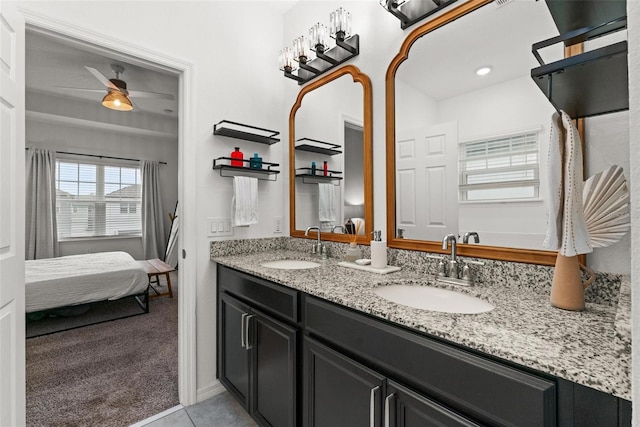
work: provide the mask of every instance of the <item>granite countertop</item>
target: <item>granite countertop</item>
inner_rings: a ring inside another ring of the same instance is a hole
[[[434,284],[432,278],[408,269],[389,274],[377,274],[338,266],[339,259],[322,260],[287,250],[273,250],[242,255],[211,257],[212,261],[307,293],[485,353],[626,399],[631,400],[630,367],[631,363],[630,280],[622,280],[618,305],[587,303],[587,309],[581,313],[556,309],[549,304],[549,293],[540,292],[539,288],[508,287],[504,285],[477,285],[467,288],[436,285],[472,295],[486,300],[496,306],[495,310],[479,314],[452,314],[416,309],[391,302],[373,293],[375,287],[399,281],[415,285]],[[261,267],[262,262],[281,259],[305,259],[320,262],[320,267],[304,270],[284,270]]]

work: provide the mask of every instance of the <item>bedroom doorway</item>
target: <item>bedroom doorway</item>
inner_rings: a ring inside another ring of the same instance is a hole
[[[181,217],[183,225],[194,221],[195,203],[195,194],[185,189],[194,188],[194,178],[190,172],[195,169],[195,153],[193,148],[183,142],[190,140],[190,131],[187,126],[180,126],[179,123],[190,122],[192,94],[190,90],[192,75],[191,65],[126,43],[68,27],[58,22],[51,22],[40,16],[27,16],[27,37],[34,36],[51,38],[64,46],[76,48],[97,55],[102,55],[131,67],[126,72],[139,68],[171,75],[177,80],[178,93],[176,97],[178,108],[167,108],[163,113],[176,118],[176,154],[173,159],[173,165],[176,169],[176,178],[177,197],[168,203],[174,205],[180,199],[180,208],[176,215]],[[178,383],[180,403],[187,405],[195,403],[195,296],[195,249],[194,234],[182,233],[178,237],[178,252],[180,259],[180,267],[176,275],[180,290],[178,317],[180,326],[178,333]],[[53,118],[50,113],[32,110],[27,104],[26,118],[63,122],[63,126],[86,125],[83,121]],[[131,212],[131,207],[127,207],[127,214]],[[25,48],[30,48],[28,39]],[[141,156],[130,155],[134,159]],[[33,70],[27,69],[27,75]],[[124,73],[122,79],[128,79]],[[134,106],[138,103],[134,98]],[[74,251],[72,246],[68,251]]]

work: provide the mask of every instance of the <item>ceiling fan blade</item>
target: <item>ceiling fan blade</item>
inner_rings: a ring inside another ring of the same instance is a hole
[[[96,69],[92,67],[85,66],[85,68],[105,86],[111,89],[122,91],[101,73]]]
[[[105,93],[105,89],[94,89],[84,88],[70,87],[66,87],[54,86],[54,88],[59,89],[83,92]]]
[[[173,100],[175,99],[173,95],[169,94],[161,93],[148,92],[142,91],[138,91],[130,90],[132,91],[128,91],[128,93],[129,97],[148,98],[164,99],[169,100]]]

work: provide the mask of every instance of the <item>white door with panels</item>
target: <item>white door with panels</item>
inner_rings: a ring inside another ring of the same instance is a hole
[[[400,228],[405,239],[439,241],[448,233],[458,234],[458,147],[457,122],[449,122],[431,126],[398,132],[396,146],[396,234]]]
[[[24,173],[25,155],[24,151],[25,81],[25,27],[23,18],[16,8],[15,3],[0,2],[0,221],[0,426],[21,426],[25,424],[25,310],[24,293],[25,228]]]

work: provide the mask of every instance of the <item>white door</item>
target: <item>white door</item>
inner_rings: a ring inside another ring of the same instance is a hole
[[[396,147],[396,229],[402,229],[404,238],[421,240],[440,241],[448,233],[458,234],[458,142],[456,121],[432,126],[398,132]]]
[[[24,20],[16,9],[15,4],[0,1],[0,222],[0,426],[20,426],[25,424],[25,314],[24,291],[24,262],[25,258],[24,239],[25,232],[24,227],[25,208],[24,193],[24,168],[25,158],[24,149],[25,63],[24,59],[25,33]]]

